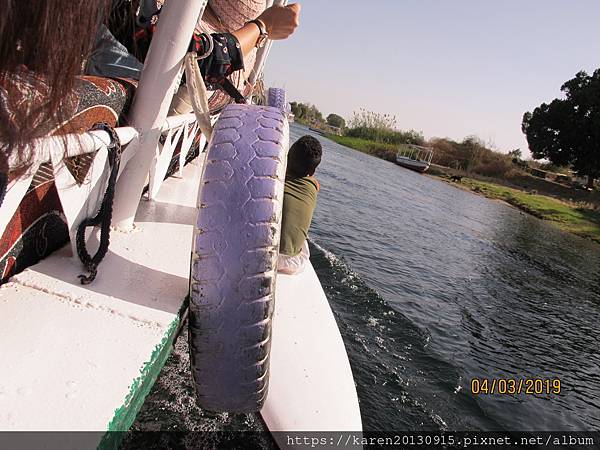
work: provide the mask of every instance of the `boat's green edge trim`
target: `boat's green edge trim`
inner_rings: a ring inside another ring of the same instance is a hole
[[[108,430],[103,436],[96,450],[117,450],[119,447],[123,438],[133,423],[137,414],[143,405],[145,398],[149,393],[172,350],[173,342],[181,320],[181,311],[175,317],[169,326],[162,340],[155,348],[149,360],[144,365],[139,376],[133,382],[122,406],[115,410],[113,418],[108,425]]]

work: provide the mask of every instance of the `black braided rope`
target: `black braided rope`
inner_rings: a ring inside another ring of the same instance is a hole
[[[110,228],[112,217],[114,196],[122,149],[119,137],[113,128],[109,125],[105,123],[98,123],[93,126],[91,130],[102,130],[107,132],[110,136],[111,141],[107,147],[110,172],[108,183],[101,205],[97,214],[92,218],[88,218],[83,220],[78,227],[76,235],[76,246],[78,255],[80,259],[89,273],[88,275],[79,275],[82,284],[89,284],[94,280],[97,274],[98,266],[107,253],[109,246]],[[87,227],[94,227],[100,225],[100,246],[92,258],[87,250],[85,240],[85,231]]]

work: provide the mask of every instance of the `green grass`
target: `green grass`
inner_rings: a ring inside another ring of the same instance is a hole
[[[600,243],[600,212],[590,209],[584,208],[543,195],[533,194],[491,183],[475,180],[463,177],[462,184],[471,190],[489,198],[502,200],[520,209],[541,219],[549,221],[561,229],[595,241]]]
[[[600,212],[555,199],[544,195],[532,194],[519,190],[492,183],[480,181],[468,178],[463,178],[462,185],[489,198],[502,200],[538,218],[549,221],[559,228],[563,230],[600,243]],[[339,136],[327,134],[328,138],[340,144],[365,153],[390,161],[395,162],[398,146],[376,142],[364,139],[345,136]],[[443,173],[429,173],[438,176],[444,176]]]
[[[395,161],[396,154],[398,149],[398,146],[390,144],[380,143],[364,139],[346,136],[339,136],[330,134],[326,134],[327,137],[337,143],[362,152],[390,161]]]

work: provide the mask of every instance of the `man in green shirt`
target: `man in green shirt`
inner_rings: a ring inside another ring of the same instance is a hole
[[[309,259],[310,254],[307,241],[308,233],[317,200],[317,196],[320,186],[317,180],[313,176],[317,167],[321,161],[322,149],[320,142],[314,137],[307,135],[297,140],[291,147],[289,151],[284,194],[280,244],[278,264],[278,271],[287,274],[296,274],[302,272]]]

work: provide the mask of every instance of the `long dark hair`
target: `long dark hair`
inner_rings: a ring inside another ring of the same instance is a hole
[[[77,76],[82,73],[85,60],[91,50],[99,23],[106,17],[109,0],[0,0],[0,98],[0,159],[16,154],[22,164],[26,164],[22,152],[25,146],[35,139],[43,136],[72,113],[69,101]]]

